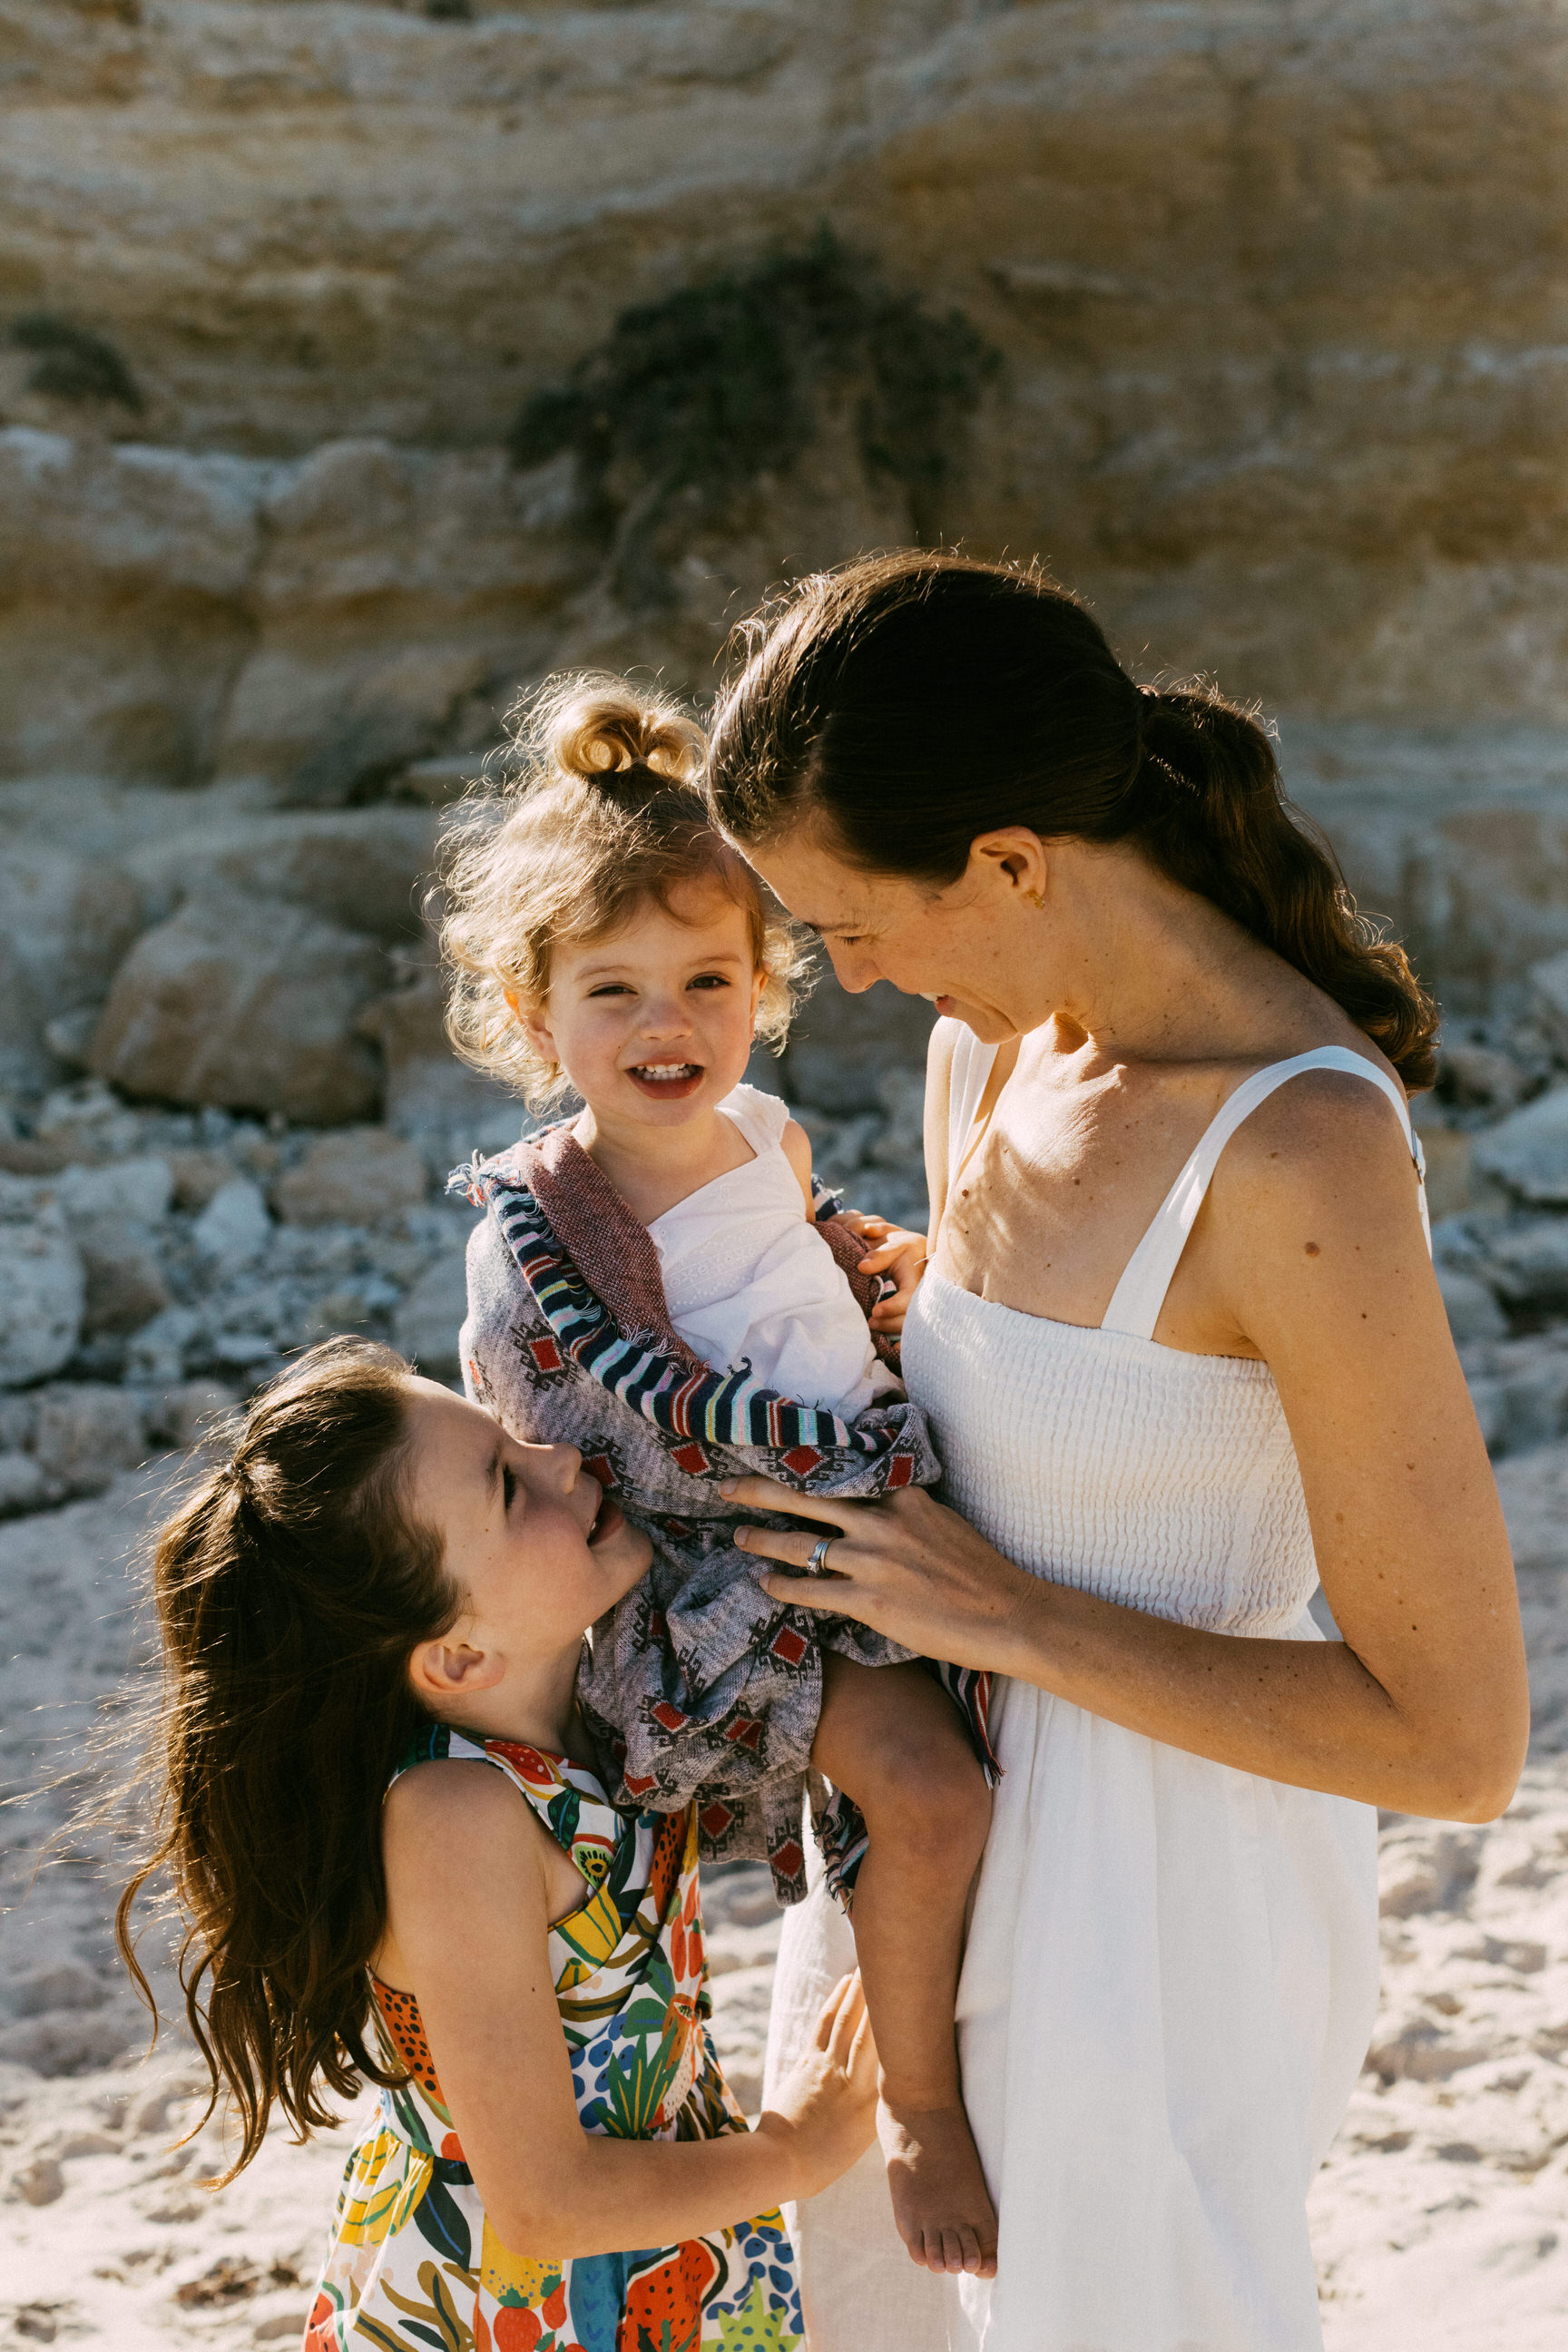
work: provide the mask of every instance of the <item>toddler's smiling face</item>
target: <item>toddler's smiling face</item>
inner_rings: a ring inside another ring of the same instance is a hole
[[[615,933],[590,942],[560,942],[552,950],[549,994],[542,1007],[516,1009],[535,1045],[559,1065],[596,1118],[639,1125],[679,1126],[715,1107],[744,1076],[763,978],[755,963],[747,913],[719,887],[704,880],[672,890],[668,910],[650,898]]]

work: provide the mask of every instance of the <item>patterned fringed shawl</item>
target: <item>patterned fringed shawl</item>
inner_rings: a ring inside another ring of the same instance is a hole
[[[806,1612],[769,1598],[731,1537],[742,1518],[718,1491],[721,1479],[760,1472],[804,1492],[868,1498],[941,1476],[921,1413],[907,1402],[870,1407],[852,1423],[760,1386],[744,1365],[716,1373],[689,1349],[670,1324],[654,1241],[564,1127],[456,1172],[451,1183],[489,1212],[468,1244],[468,1312],[460,1340],[468,1391],[520,1438],[576,1444],[592,1474],[652,1539],[655,1559],[642,1581],[593,1629],[579,1682],[580,1702],[603,1751],[617,1805],[671,1811],[696,1799],[703,1851],[710,1858],[766,1857],[782,1901],[805,1894],[801,1801],[821,1702],[821,1646],[872,1665],[905,1661],[910,1654],[854,1621]],[[812,1776],[813,1818],[833,1883],[848,1897],[864,1845],[864,1827],[847,1800]],[[837,1218],[837,1202],[819,1189],[817,1227],[868,1313],[878,1286],[857,1272],[864,1246]],[[964,1715],[982,1761],[994,1769],[986,1732],[987,1677],[945,1665],[933,1667]]]

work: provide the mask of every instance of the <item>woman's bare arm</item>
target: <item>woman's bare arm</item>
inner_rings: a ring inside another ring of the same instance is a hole
[[[786,2199],[814,2194],[857,2158],[874,2135],[875,2060],[857,1979],[846,1989],[816,2054],[752,2133],[675,2143],[621,2140],[585,2133],[579,2121],[548,1956],[550,1843],[521,1798],[490,1766],[447,1763],[404,1776],[390,1792],[383,1822],[388,1895],[388,1951],[417,2001],[437,2076],[492,2228],[515,2253],[555,2260],[677,2242],[738,2222]]]
[[[737,1496],[844,1528],[828,1564],[845,1580],[817,1585],[778,1575],[764,1580],[777,1596],[858,1617],[920,1652],[1016,1675],[1146,1736],[1265,1777],[1437,1818],[1490,1819],[1511,1796],[1528,1738],[1528,1694],[1512,1572],[1500,1508],[1422,1239],[1407,1152],[1388,1108],[1345,1086],[1308,1118],[1268,1104],[1233,1142],[1205,1212],[1215,1262],[1225,1264],[1235,1323],[1273,1370],[1300,1464],[1321,1579],[1343,1643],[1257,1641],[1183,1627],[1027,1575],[926,1494],[906,1492],[877,1505],[829,1505],[743,1480]],[[798,1567],[812,1538],[746,1530],[745,1547]]]

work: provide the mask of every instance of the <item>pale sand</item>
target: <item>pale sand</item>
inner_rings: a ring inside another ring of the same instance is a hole
[[[1500,1475],[1521,1563],[1536,1686],[1539,1756],[1506,1820],[1486,1830],[1397,1822],[1385,1832],[1385,1997],[1371,2065],[1311,2201],[1330,2352],[1562,2352],[1568,2325],[1568,1444],[1504,1464]],[[64,1788],[8,1813],[0,1986],[0,2326],[24,2341],[94,2340],[121,2352],[187,2342],[235,2347],[297,2338],[353,2120],[302,2149],[277,2129],[247,2175],[216,2197],[195,2186],[221,2145],[212,2126],[191,2149],[170,2153],[194,2074],[190,2050],[175,2033],[150,2062],[138,2057],[144,2030],[110,1951],[107,1883],[86,1854],[47,1868],[18,1907],[38,1838],[69,1810]],[[72,1764],[99,1693],[132,1686],[144,1675],[122,1559],[151,1504],[142,1480],[123,1480],[102,1499],[0,1528],[0,1753],[9,1793]],[[778,1920],[762,1872],[718,1872],[706,1887],[717,2034],[735,2086],[748,2105],[757,2097]]]

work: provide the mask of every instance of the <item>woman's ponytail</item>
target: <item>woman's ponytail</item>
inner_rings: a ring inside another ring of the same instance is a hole
[[[1358,913],[1329,845],[1283,793],[1272,742],[1256,716],[1199,681],[1141,692],[1141,761],[1130,792],[1131,834],[1170,877],[1214,903],[1320,987],[1382,1049],[1411,1092],[1431,1086],[1436,1076],[1437,1007],[1414,974],[1405,950]]]
[[[1085,607],[1032,571],[917,550],[866,559],[802,583],[745,630],[745,665],[723,696],[714,721],[706,784],[717,823],[742,845],[763,846],[807,814],[826,829],[841,856],[863,867],[943,887],[963,872],[976,835],[1016,824],[1047,837],[1137,842],[1165,874],[1218,906],[1321,988],[1382,1048],[1411,1090],[1433,1083],[1437,1011],[1400,950],[1356,911],[1326,844],[1284,799],[1271,742],[1254,717],[1200,682],[1154,691],[1135,687]]]

